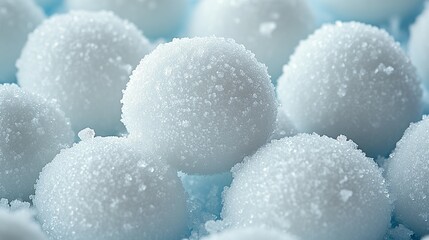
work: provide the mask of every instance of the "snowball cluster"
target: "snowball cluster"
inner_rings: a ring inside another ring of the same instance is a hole
[[[108,12],[100,12],[94,13],[77,11],[62,15],[56,15],[47,20],[32,33],[17,64],[19,70],[18,75],[18,82],[24,89],[38,93],[50,99],[56,99],[71,121],[72,127],[76,133],[87,127],[93,128],[99,135],[111,135],[123,131],[123,126],[120,121],[122,91],[125,87],[132,69],[136,66],[142,57],[149,52],[150,46],[149,42],[135,26],[128,22],[123,20]]]
[[[338,22],[333,25],[325,25],[300,44],[289,63],[284,69],[284,73],[279,80],[278,95],[284,112],[290,119],[295,126],[298,132],[317,133],[335,137],[339,135],[344,135],[356,142],[363,151],[371,157],[386,156],[391,152],[407,127],[410,123],[419,119],[421,112],[421,99],[422,93],[415,69],[408,58],[398,44],[383,30],[364,24],[354,22],[344,23]]]
[[[28,199],[29,196],[34,193],[34,186],[41,170],[47,163],[51,161],[60,150],[65,147],[72,144],[74,136],[69,123],[62,112],[54,102],[48,101],[41,97],[24,91],[15,85],[0,85],[0,197],[11,199]]]
[[[217,0],[201,0],[194,13],[189,29],[189,35],[194,36],[213,36],[233,38],[240,44],[244,44],[246,48],[255,53],[257,59],[268,66],[268,70],[274,83],[278,78],[281,74],[283,65],[287,63],[290,56],[301,39],[305,39],[314,29],[314,21],[313,16],[306,2],[301,0],[237,0],[233,1]]]
[[[38,218],[41,222],[44,229],[51,239],[113,240],[124,239],[130,240],[139,239],[180,239],[186,231],[187,219],[185,193],[177,174],[157,156],[149,153],[137,150],[127,139],[110,137],[106,138],[97,137],[83,141],[71,148],[63,151],[50,163],[43,170],[37,183],[34,204],[38,211]]]
[[[123,96],[123,121],[131,137],[139,140],[147,147],[157,149],[158,153],[165,156],[170,164],[182,171],[189,173],[208,174],[228,171],[232,166],[265,144],[274,130],[277,111],[277,105],[273,87],[271,83],[265,66],[258,62],[252,53],[233,41],[221,38],[207,37],[208,38],[176,39],[169,43],[161,45],[143,59],[132,75]]]
[[[366,239],[382,239],[388,228],[391,216],[391,208],[386,185],[380,170],[373,160],[364,156],[354,143],[341,136],[337,140],[322,136],[304,134],[275,141],[264,147],[233,169],[233,181],[230,188],[226,191],[222,215],[226,224],[234,227],[255,226],[263,226],[281,229],[302,239],[312,240],[353,239],[357,240]]]

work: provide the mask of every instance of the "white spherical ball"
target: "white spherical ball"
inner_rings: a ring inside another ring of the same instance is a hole
[[[246,48],[255,53],[257,59],[268,66],[268,70],[274,83],[278,78],[281,74],[283,65],[287,63],[290,56],[301,39],[305,39],[314,29],[314,19],[305,1],[297,0],[237,0],[233,1],[227,0],[205,0],[200,2],[196,9],[189,28],[189,35],[194,36],[213,36],[233,38],[240,44],[244,44]]]
[[[33,1],[25,0],[0,0],[0,76],[0,83],[11,82],[15,81],[16,68],[15,63],[18,58],[30,32],[31,32],[44,20],[44,15],[39,7],[37,7]]]
[[[387,163],[387,179],[390,185],[390,190],[394,200],[396,219],[415,232],[419,236],[429,235],[429,184],[427,180],[429,177],[429,140],[427,137],[429,133],[429,118],[425,117],[421,122],[411,125],[397,145],[395,150],[390,157]]]
[[[304,134],[276,141],[262,148],[254,155],[233,169],[233,181],[231,187],[226,191],[222,215],[226,223],[234,227],[241,226],[263,226],[281,229],[302,239],[330,240],[335,239],[382,239],[390,224],[391,208],[386,186],[380,170],[373,160],[364,155],[353,142],[347,140],[342,136],[337,140],[326,137],[321,137],[315,134],[311,135]]]
[[[176,36],[180,29],[184,23],[185,18],[190,6],[189,0],[106,0],[99,0],[95,1],[81,0],[66,0],[66,3],[70,9],[77,9],[97,11],[102,10],[107,10],[112,11],[119,16],[129,20],[138,26],[148,38],[154,39],[166,37],[168,38]]]
[[[419,119],[421,112],[421,98],[422,94],[415,70],[410,61],[398,44],[386,32],[375,27],[355,22],[345,23],[338,22],[334,25],[325,25],[306,40],[300,44],[289,63],[284,69],[284,73],[279,81],[278,94],[284,112],[291,120],[299,132],[317,133],[335,137],[342,134],[356,142],[363,151],[371,157],[384,156],[389,154],[410,123]]]
[[[423,4],[424,0],[376,0],[378,1],[366,0],[313,0],[313,1],[339,18],[343,20],[352,20],[373,23],[379,23],[386,22],[394,18],[402,18],[407,17],[416,12]]]
[[[277,110],[274,88],[271,83],[265,66],[258,62],[250,52],[233,41],[220,38],[210,37],[206,38],[178,39],[160,46],[144,58],[133,74],[124,93],[123,104],[123,121],[131,137],[139,138],[152,148],[156,148],[165,155],[170,164],[186,173],[214,173],[227,171],[235,164],[267,142],[274,129]]]
[[[72,144],[74,136],[69,123],[64,116],[64,112],[60,111],[57,105],[38,96],[24,91],[15,85],[0,85],[0,197],[4,197],[10,199],[28,199],[29,196],[34,193],[34,186],[41,170],[47,163],[51,161],[60,150],[68,145]]]
[[[114,137],[104,138],[97,137],[83,141],[71,148],[63,151],[50,163],[43,170],[37,183],[34,204],[38,211],[38,218],[42,223],[44,229],[52,239],[110,240],[125,239],[129,240],[138,239],[180,239],[187,229],[187,217],[185,193],[177,174],[157,156],[135,149],[128,140]]]
[[[425,10],[418,18],[414,25],[411,26],[410,33],[410,39],[408,44],[410,57],[414,65],[417,69],[417,71],[423,82],[427,86],[429,86],[429,69],[428,65],[429,59],[429,42],[426,37],[429,36],[429,3]]]
[[[120,133],[124,128],[120,121],[122,91],[129,79],[129,75],[142,57],[149,52],[150,44],[136,27],[130,23],[120,19],[111,13],[107,12],[92,13],[88,12],[72,12],[68,14],[55,16],[47,20],[32,33],[17,64],[19,70],[18,75],[18,82],[24,89],[38,93],[50,99],[57,99],[62,108],[71,120],[73,129],[77,132],[87,127],[93,128],[100,135],[108,135]]]
[[[6,208],[0,207],[0,239],[5,240],[47,240],[46,236],[45,236],[40,227],[33,218],[33,212],[25,208],[14,211],[8,210],[7,200],[6,203]],[[3,200],[5,199],[1,199],[0,202]]]
[[[285,233],[279,232],[278,230],[261,228],[257,227],[247,227],[249,228],[232,229],[228,229],[223,232],[211,235],[207,237],[202,238],[202,240],[263,240],[267,239],[272,240],[298,240],[295,237]]]

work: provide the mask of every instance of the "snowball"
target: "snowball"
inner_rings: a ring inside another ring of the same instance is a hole
[[[124,93],[123,104],[123,121],[131,137],[139,139],[151,148],[157,149],[159,153],[165,155],[169,163],[180,170],[189,173],[208,174],[228,171],[236,163],[242,160],[244,156],[252,153],[267,141],[274,129],[277,107],[274,91],[265,67],[256,60],[253,54],[232,40],[210,37],[209,38],[175,39],[173,42],[161,45],[150,54],[145,57],[133,73]]]
[[[99,0],[95,1],[81,0],[66,0],[66,4],[72,9],[79,9],[96,11],[103,10],[109,10],[121,17],[129,20],[138,26],[144,33],[148,37],[152,39],[176,36],[183,24],[187,13],[189,9],[189,0],[109,0]]]
[[[377,23],[386,22],[394,18],[402,18],[410,16],[420,8],[424,0],[376,0],[378,1],[366,0],[313,0],[316,3],[341,19],[344,20],[353,20],[372,23]]]
[[[423,236],[429,233],[429,184],[427,180],[429,176],[429,168],[428,164],[429,158],[429,140],[427,136],[429,133],[429,118],[425,117],[421,122],[411,125],[397,145],[395,150],[390,157],[387,163],[387,180],[389,181],[391,193],[395,201],[395,216],[398,221],[411,229],[419,236]]]
[[[19,70],[18,75],[18,82],[25,89],[39,93],[48,98],[57,99],[62,108],[71,120],[72,126],[76,133],[87,127],[94,129],[99,135],[112,135],[122,131],[124,127],[120,121],[122,91],[125,87],[130,73],[144,55],[149,52],[150,44],[135,26],[126,21],[120,19],[111,13],[105,12],[94,13],[86,12],[72,12],[65,15],[57,15],[47,20],[32,33],[17,64]]]
[[[409,46],[409,51],[410,57],[414,65],[417,69],[417,71],[427,88],[429,88],[429,69],[428,65],[429,59],[429,41],[426,39],[429,35],[429,3],[425,10],[418,18],[415,24],[411,26],[410,33],[410,38],[408,46]]]
[[[283,65],[287,63],[299,41],[306,38],[314,29],[314,19],[305,1],[298,0],[237,0],[233,1],[217,0],[202,0],[196,9],[189,28],[189,35],[194,36],[210,36],[215,35],[219,37],[226,37],[235,39],[239,43],[244,44],[246,48],[255,53],[257,59],[266,64],[274,83],[281,74]]]
[[[271,229],[257,228],[244,228],[242,229],[231,229],[221,233],[211,235],[211,236],[203,238],[202,240],[263,240],[267,239],[272,240],[296,240],[296,238],[288,234],[282,233],[276,230]]]
[[[279,81],[278,94],[283,110],[295,126],[298,132],[318,133],[334,137],[343,134],[357,143],[362,150],[371,157],[384,156],[389,154],[408,126],[410,122],[418,120],[421,113],[421,99],[422,93],[413,66],[398,44],[383,30],[356,22],[344,23],[339,22],[334,25],[325,25],[308,39],[300,44],[290,62],[284,69],[284,73]]]
[[[38,217],[42,223],[44,229],[52,239],[89,239],[94,240],[125,239],[129,240],[138,239],[180,239],[187,227],[187,217],[185,197],[185,193],[176,172],[167,166],[162,160],[152,154],[136,150],[126,139],[112,137],[106,138],[99,137],[81,142],[70,149],[64,150],[50,163],[44,168],[36,185],[36,194],[33,202],[39,212]]]
[[[74,135],[67,120],[65,119],[64,114],[55,103],[46,100],[36,95],[24,91],[15,85],[0,85],[0,197],[4,197],[10,199],[28,199],[29,196],[34,193],[34,185],[39,174],[42,169],[47,163],[51,161],[60,150],[73,142]]]
[[[252,226],[263,226],[277,228],[297,236],[301,239],[316,239],[320,240],[329,239],[382,239],[387,230],[390,223],[391,209],[385,182],[379,169],[372,159],[366,157],[353,142],[347,140],[342,136],[336,140],[323,136],[302,134],[297,136],[276,141],[262,148],[255,154],[233,169],[233,181],[230,188],[226,191],[222,216],[227,224],[233,227]]]
[[[12,209],[14,205],[23,203],[12,202],[10,209],[7,199],[0,199],[0,239],[5,240],[46,240],[45,236],[42,232],[40,227],[34,220],[33,216],[33,212],[28,208],[29,204],[24,204],[28,207],[23,207],[19,209]]]
[[[33,1],[25,0],[0,0],[0,69],[0,83],[15,81],[16,68],[15,63],[18,58],[30,32],[34,30],[43,20],[44,16],[40,8],[37,7]]]

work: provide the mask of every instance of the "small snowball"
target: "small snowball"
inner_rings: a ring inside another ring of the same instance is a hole
[[[101,136],[118,134],[125,129],[120,121],[122,91],[125,87],[132,70],[143,56],[149,52],[150,44],[137,28],[129,22],[123,20],[108,12],[101,12],[93,13],[80,11],[52,17],[46,21],[31,34],[27,43],[17,64],[19,70],[18,75],[18,82],[24,89],[38,93],[50,99],[56,99],[71,121],[72,127],[76,133],[82,129],[89,127],[93,129]]]
[[[233,165],[242,160],[244,156],[251,154],[267,142],[274,129],[277,110],[274,88],[270,81],[266,68],[254,58],[253,54],[233,41],[221,38],[209,37],[208,38],[176,39],[170,43],[162,44],[143,59],[132,75],[124,93],[123,104],[123,121],[131,137],[139,140],[144,144],[164,155],[171,165],[187,173],[210,174],[228,171]]]
[[[14,82],[16,77],[15,78],[16,70],[15,63],[19,56],[24,45],[27,40],[28,34],[34,30],[44,19],[44,15],[41,9],[37,7],[33,1],[27,0],[0,0],[0,83],[10,82]]]
[[[336,140],[323,136],[302,134],[291,138],[284,138],[267,145],[233,169],[233,181],[230,188],[226,191],[222,213],[225,224],[233,227],[258,226],[277,228],[307,240],[324,240],[341,239],[345,240],[382,239],[390,224],[391,208],[386,185],[380,170],[372,159],[366,157],[353,142],[347,140],[342,136]]]
[[[386,32],[375,27],[355,22],[345,23],[338,22],[334,25],[325,25],[306,40],[301,43],[288,65],[285,66],[283,75],[280,79],[277,91],[284,112],[290,119],[295,126],[298,132],[316,133],[323,134],[333,137],[343,134],[352,139],[370,157],[387,156],[394,148],[396,143],[410,123],[419,119],[421,112],[421,100],[422,92],[415,70],[410,61],[400,47]]]
[[[29,196],[34,193],[34,186],[41,170],[47,163],[51,161],[60,150],[72,144],[74,136],[69,123],[62,112],[55,103],[46,100],[36,95],[24,91],[15,85],[0,85],[0,197],[4,197],[10,199],[28,199]]]
[[[86,128],[82,130],[78,133],[78,137],[82,140],[80,141],[90,140],[88,139],[93,139],[95,136],[95,132],[94,130],[89,128]]]
[[[429,33],[429,4],[427,4],[425,11],[420,15],[414,25],[411,26],[410,33],[410,39],[408,44],[410,57],[413,63],[416,67],[418,73],[426,87],[429,88],[429,69],[428,65],[429,59],[429,43],[428,39]]]
[[[307,5],[306,1],[298,0],[236,0],[232,1],[218,0],[201,0],[197,6],[189,27],[188,34],[192,36],[214,36],[232,38],[254,53],[257,59],[268,66],[268,71],[272,77],[272,81],[276,82],[282,71],[282,66],[288,62],[290,56],[293,52],[299,41],[306,38],[314,29],[315,24],[312,13]]]
[[[201,239],[204,240],[268,240],[266,239],[273,240],[298,240],[295,237],[285,233],[279,232],[278,230],[250,227],[251,228],[235,229],[230,229],[223,232],[211,235]]]
[[[186,18],[186,15],[189,10],[190,4],[189,0],[95,0],[65,0],[68,7],[72,9],[78,9],[95,11],[104,10],[109,10],[121,17],[129,20],[138,26],[144,33],[148,37],[152,39],[163,38],[170,38],[176,36],[183,26]]]
[[[396,220],[408,227],[415,232],[417,236],[423,236],[429,233],[429,184],[427,180],[429,175],[429,141],[428,137],[429,131],[429,118],[425,117],[421,122],[411,125],[407,130],[387,162],[387,180],[389,181],[391,194],[394,200]]]
[[[64,150],[50,163],[44,168],[36,185],[36,193],[33,202],[38,211],[38,218],[42,223],[44,229],[51,239],[76,239],[109,240],[125,239],[129,240],[146,239],[180,239],[187,229],[187,217],[185,193],[176,172],[166,165],[163,160],[152,154],[135,149],[128,139],[111,137],[107,138],[96,137],[79,143],[69,149]]]

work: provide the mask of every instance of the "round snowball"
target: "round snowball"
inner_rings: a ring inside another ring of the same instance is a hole
[[[257,59],[266,65],[274,83],[281,74],[283,65],[287,63],[290,56],[301,39],[305,39],[314,29],[314,19],[305,1],[289,0],[240,0],[236,1],[214,0],[203,0],[199,4],[195,11],[189,30],[189,34],[193,36],[211,36],[226,37],[235,39],[239,43],[244,44],[246,48],[255,53]]]
[[[277,110],[274,88],[271,83],[265,66],[258,62],[250,52],[233,41],[220,38],[208,38],[178,39],[160,46],[144,58],[133,74],[124,93],[123,104],[123,120],[131,137],[139,138],[152,148],[156,148],[165,155],[170,164],[187,173],[214,173],[227,171],[245,156],[255,151],[267,141],[274,129]]]
[[[33,1],[25,0],[0,0],[0,69],[0,83],[11,82],[15,81],[16,68],[15,63],[18,58],[30,32],[31,32],[44,20],[44,15],[39,7],[37,7]]]
[[[386,22],[394,18],[401,18],[410,16],[418,10],[423,4],[424,0],[376,0],[378,1],[366,0],[313,0],[313,1],[321,6],[337,17],[343,20],[353,20],[372,23],[379,23]]]
[[[15,85],[0,85],[0,197],[4,197],[10,199],[28,199],[29,196],[34,193],[34,186],[41,170],[47,163],[51,161],[60,150],[68,145],[72,144],[74,136],[68,121],[55,103],[46,100],[36,95],[24,91]]]
[[[421,100],[422,92],[416,76],[416,72],[410,61],[397,43],[383,30],[356,22],[344,23],[339,22],[334,25],[325,25],[308,39],[300,44],[289,63],[284,69],[284,73],[279,81],[278,94],[284,112],[291,120],[299,132],[317,133],[335,137],[342,134],[356,142],[363,151],[371,157],[386,156],[391,152],[407,127],[410,123],[419,119],[421,112]]]
[[[130,240],[139,239],[180,239],[186,230],[187,220],[185,193],[177,174],[160,159],[154,155],[137,150],[125,139],[111,137],[107,138],[98,137],[83,141],[71,148],[63,151],[50,163],[43,170],[36,186],[36,194],[33,202],[38,211],[38,218],[42,223],[44,229],[52,239],[91,239],[95,240],[124,239]]]
[[[40,226],[34,221],[33,217],[33,213],[27,209],[23,209],[15,211],[10,211],[7,209],[0,208],[0,239],[5,240],[47,240],[47,239],[41,230]]]
[[[276,141],[262,148],[255,154],[244,162],[233,169],[233,181],[231,187],[226,192],[224,202],[223,217],[227,224],[234,226],[263,226],[277,228],[297,236],[298,238],[311,240],[350,239],[382,239],[390,224],[391,208],[386,186],[380,170],[372,159],[366,157],[353,142],[347,140],[342,136],[337,140],[326,137],[321,137],[315,134],[311,135],[304,134]]]
[[[255,228],[249,227],[251,228],[234,229],[230,229],[220,233],[211,235],[201,239],[204,240],[263,240],[267,239],[274,240],[296,240],[296,238],[288,234],[282,233],[278,231],[273,229]]]
[[[387,179],[390,185],[390,190],[394,200],[396,219],[415,232],[419,236],[423,236],[429,234],[429,184],[427,180],[429,177],[429,140],[427,136],[429,133],[429,118],[425,117],[421,122],[411,125],[404,134],[403,138],[399,141],[395,150],[390,157],[387,163]]]
[[[112,11],[120,17],[130,20],[135,24],[143,31],[145,35],[152,39],[167,37],[168,38],[175,36],[180,30],[186,18],[186,15],[189,10],[189,0],[106,0],[99,0],[95,1],[81,0],[66,0],[68,7],[72,9],[93,10],[91,11],[107,10]]]
[[[429,41],[427,41],[427,36],[429,36],[429,3],[425,10],[418,18],[415,24],[411,26],[410,33],[410,38],[408,46],[409,46],[409,51],[410,57],[414,65],[417,69],[419,75],[423,81],[426,86],[429,87],[429,70],[428,66],[429,58]]]
[[[18,82],[23,88],[40,94],[51,99],[57,99],[62,108],[71,120],[74,131],[78,132],[87,127],[94,129],[99,135],[112,135],[122,131],[124,127],[120,121],[122,91],[125,87],[132,69],[136,66],[142,57],[149,52],[150,47],[149,43],[135,26],[126,21],[120,19],[111,13],[107,12],[92,13],[88,12],[72,12],[65,15],[57,15],[47,20],[32,33],[17,64],[19,70],[18,75]]]

